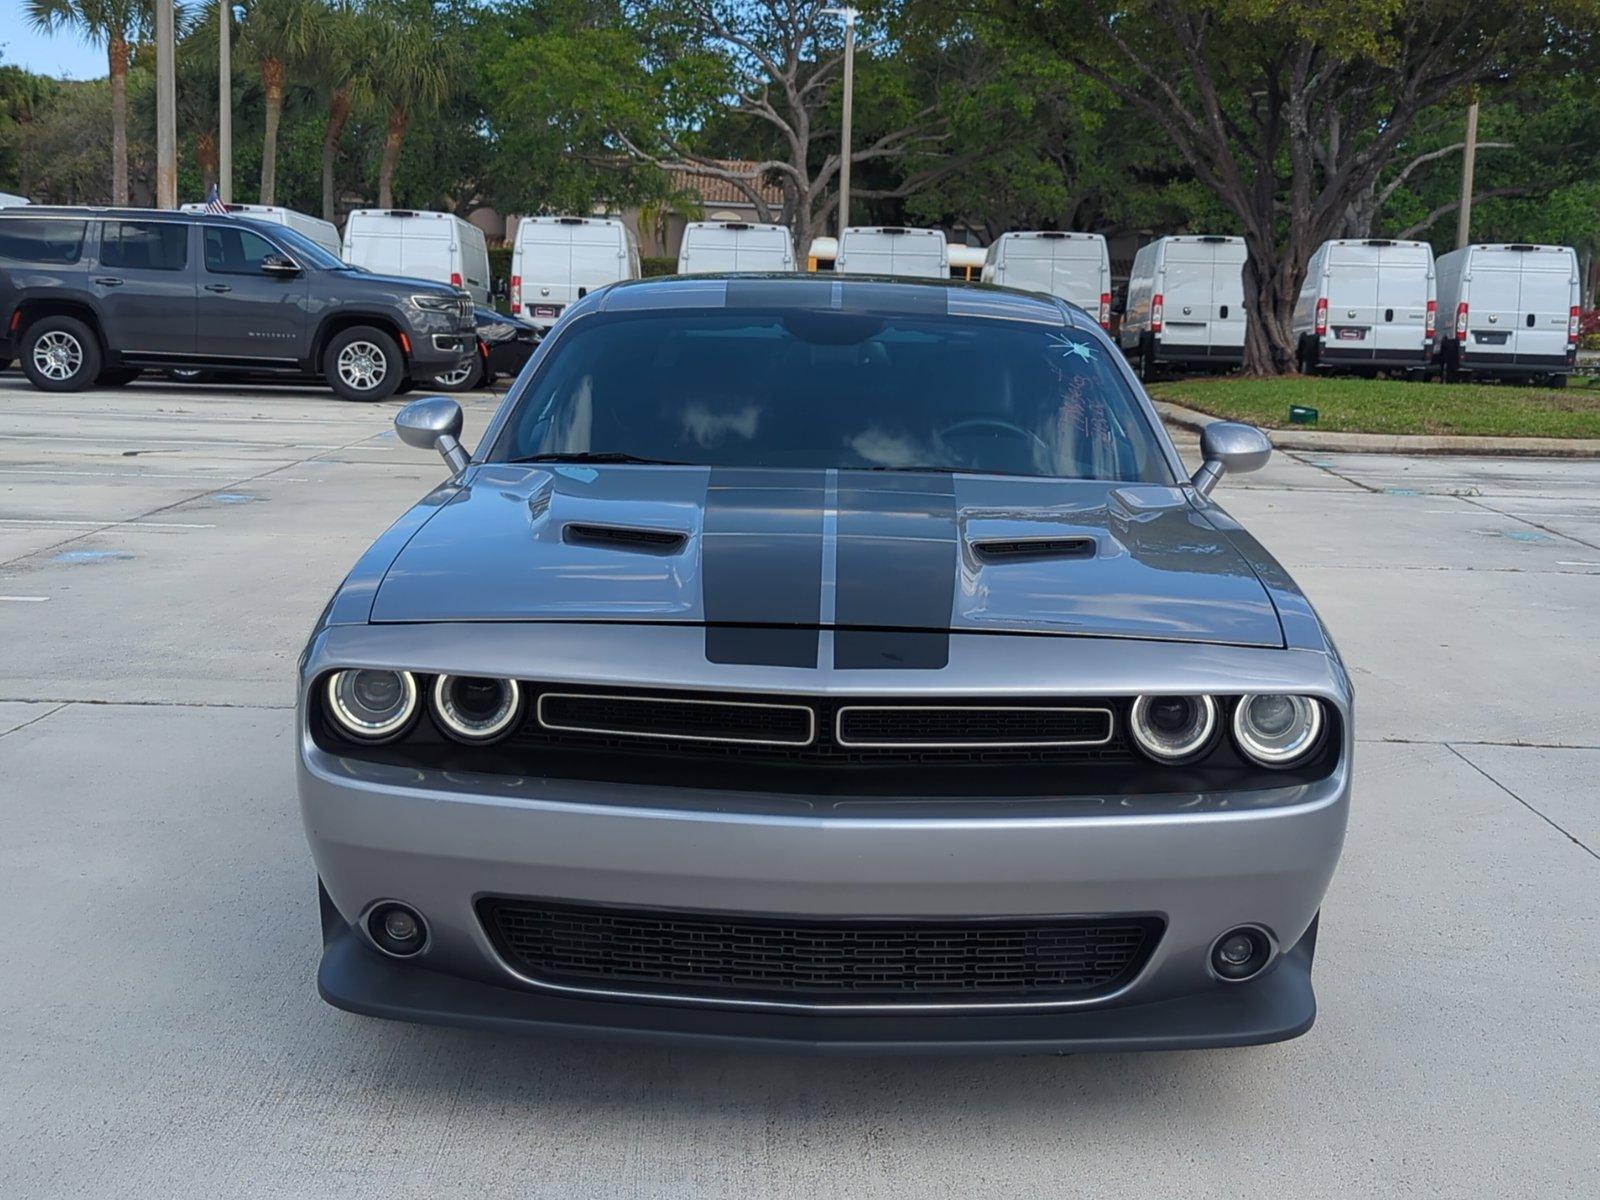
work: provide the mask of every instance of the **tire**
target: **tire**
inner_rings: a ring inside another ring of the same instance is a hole
[[[465,358],[455,371],[439,374],[432,383],[440,392],[453,393],[470,391],[482,385],[484,370],[481,356],[475,353]]]
[[[1451,384],[1461,382],[1462,377],[1455,351],[1447,344],[1441,353],[1440,364],[1440,383]]]
[[[1568,383],[1568,376],[1564,374],[1553,374],[1546,378],[1546,386],[1555,389],[1561,389],[1567,387]]]
[[[373,402],[386,399],[399,388],[405,377],[404,361],[395,340],[377,327],[355,326],[341,331],[333,337],[323,354],[323,375],[328,384],[341,399],[358,402]]]
[[[67,316],[47,316],[30,325],[23,337],[21,361],[24,373],[37,389],[52,392],[80,391],[93,386],[101,371],[103,358],[99,342],[92,330],[83,321]]]
[[[1153,340],[1147,335],[1143,335],[1140,341],[1137,372],[1142,382],[1147,382],[1153,379],[1156,371],[1153,347]]]
[[[170,368],[166,373],[168,378],[174,382],[189,384],[200,384],[212,382],[215,378],[214,372],[198,368]]]
[[[138,369],[109,369],[101,372],[96,381],[96,387],[118,387],[125,386],[139,377],[142,372]]]

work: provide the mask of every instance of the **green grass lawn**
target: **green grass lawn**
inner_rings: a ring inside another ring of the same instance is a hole
[[[1352,378],[1321,379],[1295,376],[1278,379],[1227,377],[1154,382],[1148,386],[1151,396],[1219,417],[1235,419],[1266,427],[1394,434],[1446,434],[1537,437],[1600,438],[1600,388],[1594,379],[1573,377],[1565,389],[1488,384],[1447,384]],[[1316,407],[1320,416],[1314,425],[1290,426],[1289,405]]]

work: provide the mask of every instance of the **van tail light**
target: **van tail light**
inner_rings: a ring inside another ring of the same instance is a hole
[[[1323,297],[1318,299],[1315,312],[1315,336],[1322,337],[1327,333],[1327,318],[1328,304],[1327,299]]]
[[[451,286],[459,288],[462,286],[462,275],[458,272],[451,272],[450,281]]]
[[[1100,296],[1098,321],[1101,327],[1106,330],[1110,330],[1111,302],[1111,293],[1102,293]]]
[[[1426,304],[1425,321],[1425,340],[1431,341],[1436,331],[1437,313],[1437,301],[1429,299]]]
[[[1467,301],[1460,301],[1457,306],[1455,318],[1455,336],[1458,342],[1465,344],[1467,339],[1469,307]]]
[[[1580,307],[1572,306],[1569,310],[1569,321],[1567,335],[1568,344],[1574,344],[1578,341],[1580,325]]]
[[[513,315],[519,315],[522,306],[521,291],[521,280],[519,275],[512,275],[510,280],[509,291],[510,310]]]
[[[1158,293],[1152,296],[1150,323],[1150,330],[1152,334],[1158,334],[1162,331],[1164,316],[1164,296]]]

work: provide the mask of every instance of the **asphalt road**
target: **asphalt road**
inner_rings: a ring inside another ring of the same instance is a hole
[[[399,401],[364,408],[309,390],[133,387],[58,398],[32,391],[13,374],[0,377],[0,1105],[0,1197],[715,1197],[1596,1196],[1600,1186],[1600,462],[1289,455],[1219,493],[1298,576],[1332,627],[1357,679],[1360,742],[1356,803],[1343,863],[1324,910],[1316,973],[1322,1015],[1306,1038],[1273,1047],[1201,1053],[1018,1059],[812,1059],[545,1043],[368,1021],[322,1006],[312,987],[318,947],[311,866],[301,836],[292,779],[292,672],[304,637],[330,590],[366,543],[442,473],[441,463],[398,445],[387,424]],[[469,434],[481,429],[495,398],[469,401]]]

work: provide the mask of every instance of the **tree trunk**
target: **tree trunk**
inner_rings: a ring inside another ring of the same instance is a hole
[[[347,85],[336,90],[330,100],[329,114],[323,145],[321,171],[322,199],[322,216],[325,221],[334,222],[336,218],[336,205],[334,171],[339,142],[351,110],[351,88]]]
[[[127,79],[130,55],[128,43],[120,32],[113,31],[108,42],[108,61],[112,98],[112,205],[127,206],[129,199],[128,156],[127,143]]]
[[[260,180],[260,204],[272,206],[275,202],[276,155],[279,125],[283,101],[285,66],[281,60],[268,57],[261,62],[261,76],[265,92],[265,115],[263,149]]]
[[[379,185],[379,207],[384,209],[393,208],[393,181],[409,120],[409,113],[405,108],[397,106],[390,111],[380,166]]]
[[[213,184],[218,181],[219,166],[217,136],[212,130],[204,130],[196,135],[195,148],[196,162],[202,177],[202,190],[207,196]]]

